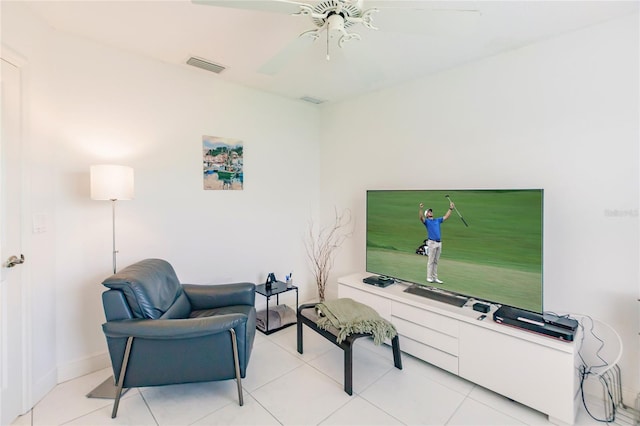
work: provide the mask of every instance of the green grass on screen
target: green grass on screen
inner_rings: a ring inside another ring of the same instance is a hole
[[[455,210],[442,225],[442,254],[439,262],[438,275],[444,282],[440,288],[480,299],[518,307],[537,312],[542,312],[542,190],[490,190],[422,191],[407,190],[403,191],[369,191],[367,197],[367,271],[390,276],[408,281],[426,284],[426,271],[427,257],[415,254],[416,249],[426,238],[426,228],[418,219],[418,204],[423,201],[425,208],[433,208],[434,217],[444,216],[448,209],[449,202],[445,195],[449,195],[469,226],[465,226]]]

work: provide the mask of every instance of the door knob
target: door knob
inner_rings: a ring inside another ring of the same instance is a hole
[[[22,264],[24,263],[25,259],[24,255],[22,253],[18,259],[18,257],[14,255],[9,257],[7,261],[4,266],[8,268],[11,268],[17,265]]]

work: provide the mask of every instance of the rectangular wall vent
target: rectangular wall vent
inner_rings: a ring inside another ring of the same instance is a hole
[[[307,102],[315,104],[321,104],[325,102],[325,100],[323,100],[309,96],[304,96],[300,98],[300,99]]]
[[[206,60],[200,58],[194,57],[190,57],[186,63],[193,66],[212,72],[219,74],[227,68],[224,66],[210,62]]]

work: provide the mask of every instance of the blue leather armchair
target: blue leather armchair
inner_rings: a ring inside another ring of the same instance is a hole
[[[237,381],[239,404],[243,405],[241,378],[245,378],[256,330],[255,283],[243,283],[212,285],[192,285],[180,283],[172,266],[166,261],[159,259],[146,259],[127,267],[102,282],[108,289],[102,296],[107,323],[102,326],[106,337],[117,388],[112,415],[115,419],[123,388],[233,379]]]

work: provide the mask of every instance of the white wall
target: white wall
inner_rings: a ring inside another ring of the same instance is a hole
[[[30,285],[34,303],[33,310],[34,402],[54,384],[108,365],[105,341],[100,325],[104,320],[100,295],[104,289],[100,284],[112,269],[111,203],[89,199],[89,168],[91,164],[112,163],[129,165],[135,169],[135,199],[117,204],[117,239],[119,268],[143,258],[156,257],[170,260],[183,283],[216,283],[236,281],[262,282],[271,271],[281,278],[293,269],[302,300],[315,296],[315,288],[310,285],[302,240],[309,220],[317,215],[319,194],[319,113],[315,106],[224,83],[213,74],[187,66],[175,66],[119,51],[76,37],[66,36],[46,27],[18,3],[3,4],[2,42],[26,57],[25,79],[29,105],[25,146],[28,151],[34,213],[44,213],[49,221],[48,233],[31,236],[33,252],[41,252],[29,266],[36,272]],[[245,142],[245,183],[243,191],[203,191],[202,170],[202,135],[236,138]],[[256,296],[258,307],[264,306],[264,298]],[[285,302],[296,303],[294,294]]]
[[[416,82],[322,109],[321,204],[326,218],[335,206],[353,210],[357,231],[340,252],[333,277],[365,269],[365,193],[366,189],[544,188],[544,306],[548,311],[585,313],[611,323],[623,337],[625,350],[622,362],[623,386],[635,394],[640,390],[638,365],[639,223],[638,212],[639,186],[639,70],[638,15],[572,33],[434,75]],[[329,290],[335,292],[335,280]]]
[[[224,83],[202,70],[168,65],[60,34],[47,28],[18,3],[2,2],[2,42],[27,58],[25,77],[28,112],[25,131],[29,162],[31,213],[44,213],[48,219],[48,233],[31,236],[31,283],[35,388],[44,389],[53,379],[61,381],[106,365],[99,283],[111,269],[111,220],[109,203],[89,200],[88,173],[89,165],[114,161],[136,169],[136,200],[118,203],[119,266],[151,256],[170,259],[182,281],[200,283],[234,280],[261,281],[267,272],[286,273],[293,268],[300,284],[309,283],[302,241],[308,220],[321,204],[323,217],[330,217],[334,207],[352,209],[356,232],[339,253],[333,276],[364,269],[364,190],[375,188],[456,188],[545,187],[545,307],[550,310],[588,313],[612,323],[625,338],[626,350],[622,365],[624,386],[638,390],[638,162],[638,17],[595,27],[450,70],[401,87],[324,108],[321,118],[314,107]],[[202,191],[200,160],[202,134],[243,139],[246,151],[246,183],[244,192]],[[315,289],[304,286],[300,300],[313,295]],[[610,214],[616,211],[632,213],[623,217]],[[355,110],[361,126],[353,127]]]

